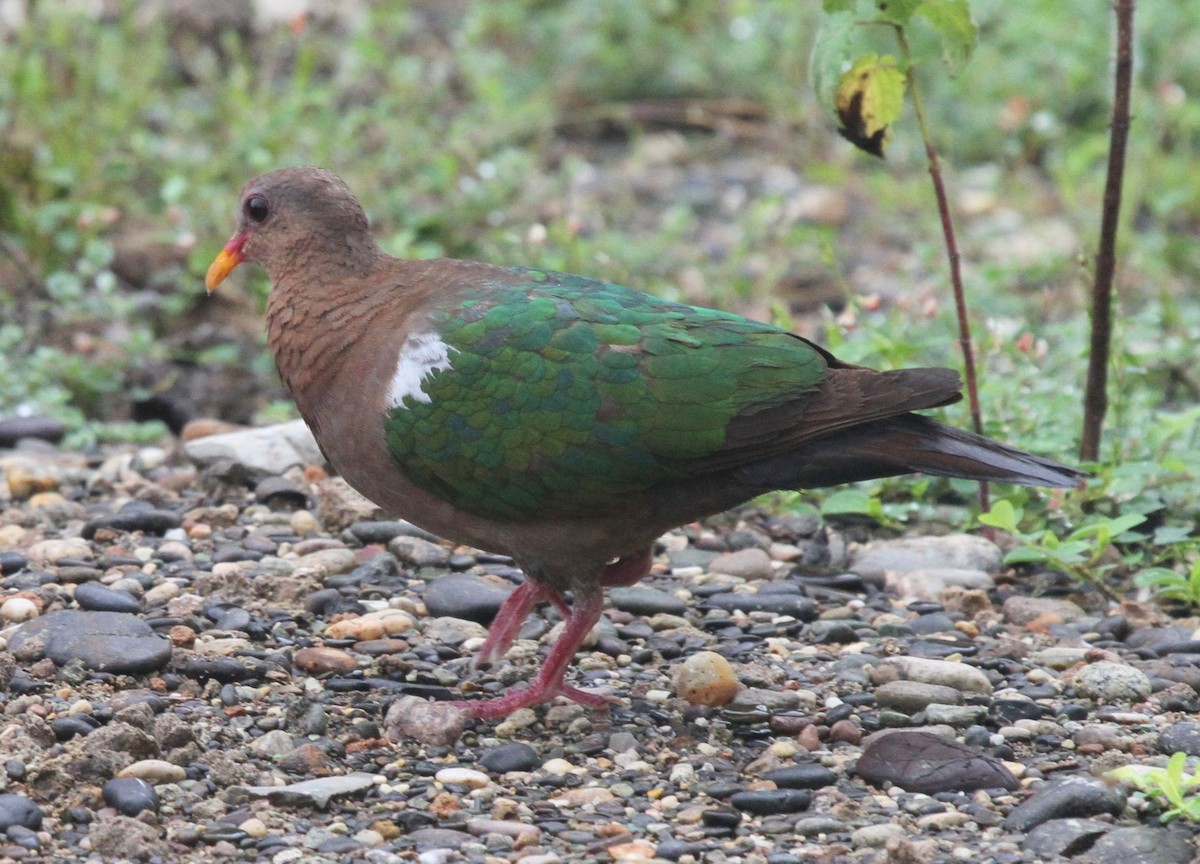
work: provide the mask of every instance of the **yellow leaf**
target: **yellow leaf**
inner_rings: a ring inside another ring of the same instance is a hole
[[[873,155],[883,157],[889,126],[901,115],[906,78],[894,57],[873,55],[862,56],[841,78],[835,93],[835,105],[841,123],[840,134],[861,149]]]

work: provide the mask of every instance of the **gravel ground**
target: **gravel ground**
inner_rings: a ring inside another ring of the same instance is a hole
[[[0,705],[0,861],[496,862],[953,862],[1187,862],[1196,860],[1196,829],[1160,821],[1158,808],[1103,775],[1123,763],[1162,765],[1173,751],[1200,757],[1200,637],[1195,623],[1131,601],[1115,606],[1096,593],[1004,572],[999,547],[973,535],[891,537],[869,526],[747,509],[662,537],[653,575],[637,586],[611,591],[610,609],[571,673],[573,682],[612,694],[607,714],[560,702],[492,723],[472,721],[436,701],[495,692],[526,679],[556,634],[556,613],[539,609],[503,665],[481,674],[468,665],[498,604],[522,577],[506,559],[441,542],[406,523],[388,520],[325,473],[303,430],[291,425],[194,439],[179,447],[74,454],[32,437],[0,452]],[[55,437],[25,420],[18,433]]]

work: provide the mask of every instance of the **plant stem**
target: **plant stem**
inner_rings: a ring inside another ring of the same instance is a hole
[[[974,431],[983,435],[982,417],[978,394],[976,365],[961,271],[961,265],[954,227],[939,161],[925,117],[919,86],[911,71],[914,67],[908,43],[903,28],[896,25],[895,30],[902,55],[909,67],[908,85],[919,130],[925,147],[931,179],[933,184],[945,242],[958,324],[960,347],[962,351],[969,410]],[[990,508],[987,481],[981,481],[979,485],[981,512],[987,512]]]
[[[1116,0],[1114,6],[1117,23],[1117,39],[1114,96],[1110,134],[1110,149],[1099,242],[1092,294],[1090,350],[1084,404],[1084,417],[1079,457],[1086,461],[1097,461],[1104,418],[1108,405],[1107,392],[1107,376],[1110,354],[1112,324],[1113,286],[1116,258],[1116,240],[1130,116],[1134,0]]]

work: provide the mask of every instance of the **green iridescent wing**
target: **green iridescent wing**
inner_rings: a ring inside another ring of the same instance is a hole
[[[449,367],[430,371],[421,384],[428,401],[408,396],[385,416],[386,440],[392,457],[417,484],[462,509],[498,520],[580,515],[619,510],[630,495],[678,477],[727,466],[755,456],[781,423],[794,422],[790,407],[825,376],[826,361],[813,346],[781,330],[729,314],[667,302],[622,287],[568,275],[514,270],[508,283],[486,286],[476,295],[431,312],[430,322],[448,348]],[[761,431],[753,420],[756,413],[769,420]]]

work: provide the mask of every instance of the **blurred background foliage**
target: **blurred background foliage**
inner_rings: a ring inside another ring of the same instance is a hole
[[[76,445],[112,438],[157,438],[196,415],[246,421],[287,412],[260,335],[265,276],[245,271],[206,299],[202,272],[230,233],[239,186],[257,172],[311,162],[338,170],[361,196],[382,246],[395,255],[469,257],[586,272],[656,293],[769,318],[819,338],[847,360],[874,365],[959,364],[941,240],[921,147],[909,115],[896,126],[886,163],[864,156],[836,137],[836,122],[809,82],[810,54],[824,17],[819,3],[790,0],[429,0],[382,4],[278,0],[7,3],[0,53],[0,414],[49,413],[68,421]],[[1066,459],[1076,450],[1086,346],[1084,300],[1099,221],[1111,87],[1111,9],[1097,0],[974,1],[980,43],[972,60],[953,78],[939,64],[917,69],[949,177],[982,359],[984,415],[991,433]],[[1138,11],[1135,108],[1121,240],[1119,345],[1102,489],[1149,512],[1170,501],[1181,519],[1192,519],[1197,459],[1200,225],[1200,5],[1144,3]],[[856,37],[890,52],[889,34],[879,28]],[[887,500],[892,481],[870,493]]]

